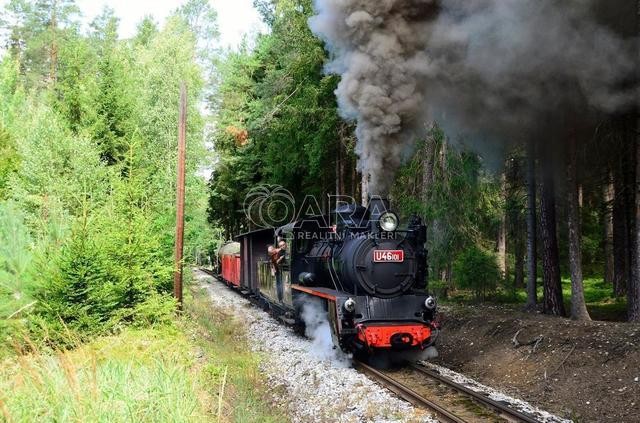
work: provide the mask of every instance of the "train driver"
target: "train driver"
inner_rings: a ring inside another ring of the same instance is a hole
[[[278,250],[271,244],[270,243],[267,247],[268,253],[268,259],[270,264],[271,274],[272,276],[276,276],[276,268],[277,254]]]
[[[278,300],[282,301],[284,293],[282,277],[282,265],[286,258],[286,248],[287,246],[285,240],[280,240],[278,243],[278,249],[276,249],[276,259],[275,263],[276,267],[276,285]]]

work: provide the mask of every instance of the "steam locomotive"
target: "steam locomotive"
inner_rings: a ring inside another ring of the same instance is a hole
[[[400,229],[398,216],[389,210],[388,201],[374,196],[367,208],[353,204],[342,205],[329,215],[308,216],[282,227],[257,230],[237,236],[235,242],[224,245],[218,253],[220,279],[252,296],[286,323],[303,327],[302,310],[309,301],[319,302],[327,313],[334,345],[359,357],[368,357],[396,351],[423,351],[434,344],[438,328],[435,322],[436,299],[426,293],[426,228],[419,216],[412,217],[404,229]],[[267,253],[268,247],[283,242],[287,251],[275,272],[273,262]]]

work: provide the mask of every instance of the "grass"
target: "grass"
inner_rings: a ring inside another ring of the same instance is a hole
[[[584,292],[588,310],[592,318],[597,320],[626,321],[626,298],[615,298],[613,295],[613,289],[611,285],[606,283],[602,278],[584,278]],[[494,293],[487,296],[486,302],[493,303],[520,305],[524,305],[527,300],[527,294],[525,289],[512,290],[502,286]],[[467,304],[475,301],[472,291],[462,290],[454,290],[445,301]],[[571,289],[571,282],[569,277],[562,277],[562,284],[563,297],[565,301],[565,306],[568,313],[570,309]],[[538,301],[542,301],[543,293],[542,280],[538,279],[537,287]],[[436,282],[436,286],[440,283]]]
[[[207,293],[193,285],[185,299],[185,312],[194,323],[190,337],[210,358],[211,369],[228,369],[227,387],[222,404],[222,414],[226,421],[249,423],[276,423],[289,421],[284,414],[269,403],[268,393],[270,389],[259,370],[260,357],[249,349],[241,322],[232,317],[225,311],[213,308]],[[215,372],[211,374],[211,382],[215,384],[219,377]]]
[[[70,351],[56,351],[56,353],[20,355],[5,360],[0,366],[0,406],[4,420],[11,422],[48,421],[139,421],[143,422],[168,421],[185,422],[206,420],[211,414],[206,404],[214,401],[201,384],[198,375],[193,370],[195,364],[188,340],[177,329],[126,330],[119,335],[101,338]]]
[[[259,358],[248,350],[240,325],[223,312],[212,310],[207,299],[198,294],[187,298],[186,316],[173,325],[144,329],[126,329],[117,335],[99,338],[70,350],[50,351],[37,351],[26,354],[14,354],[0,362],[0,421],[11,423],[18,422],[199,422],[281,422],[287,420],[279,411],[271,407],[265,397],[266,388],[258,370]]]

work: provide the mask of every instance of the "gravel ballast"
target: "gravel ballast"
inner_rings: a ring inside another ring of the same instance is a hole
[[[200,286],[208,291],[214,306],[223,308],[247,322],[246,330],[253,350],[260,353],[263,358],[261,368],[270,384],[273,399],[288,412],[292,422],[371,422],[375,423],[398,422],[436,422],[429,414],[398,398],[349,366],[348,358],[329,353],[319,339],[313,340],[303,338],[284,325],[280,324],[268,314],[254,306],[247,300],[203,272],[195,270],[194,275]]]
[[[207,274],[194,269],[194,276],[200,287],[208,292],[214,307],[219,307],[246,323],[245,327],[251,348],[262,356],[260,367],[269,383],[271,399],[288,412],[292,422],[433,422],[438,421],[426,411],[414,407],[378,385],[363,374],[352,368],[350,358],[332,348],[328,325],[317,328],[312,339],[301,337],[290,328],[282,324],[241,296]],[[494,399],[509,403],[517,409],[535,415],[540,421],[552,423],[569,422],[534,407],[527,403],[503,394],[462,375],[436,365],[424,362],[424,364],[475,390],[485,392]]]

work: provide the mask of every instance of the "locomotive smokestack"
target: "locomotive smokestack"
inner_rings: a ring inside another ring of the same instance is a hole
[[[371,223],[371,227],[372,231],[377,232],[379,231],[379,227],[378,223],[382,214],[389,210],[389,200],[376,195],[370,197],[368,202],[369,218]]]
[[[374,221],[378,221],[381,215],[385,212],[389,210],[389,200],[376,195],[369,197],[368,205],[370,220]]]

